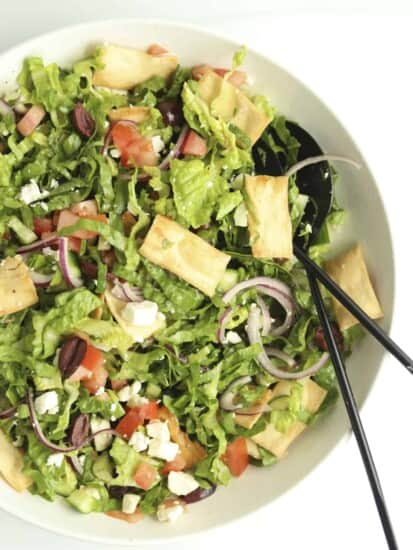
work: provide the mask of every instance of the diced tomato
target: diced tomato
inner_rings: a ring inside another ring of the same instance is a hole
[[[138,465],[134,475],[134,480],[139,487],[146,491],[151,488],[154,483],[158,477],[158,473],[157,469],[153,466],[149,464],[143,462]]]
[[[147,52],[148,54],[156,56],[162,55],[168,53],[168,50],[166,49],[162,46],[158,44],[153,44],[148,47]]]
[[[113,518],[125,521],[132,524],[136,523],[140,521],[144,518],[144,514],[138,509],[132,514],[127,514],[121,511],[117,510],[106,512],[106,516],[107,515]]]
[[[116,431],[121,435],[129,439],[139,426],[143,425],[146,420],[154,420],[158,418],[158,405],[156,401],[149,401],[148,403],[141,406],[128,409],[126,414],[120,421],[116,427]]]
[[[75,214],[69,209],[65,209],[60,212],[57,227],[58,231],[66,227],[69,227],[77,223],[81,217],[93,220],[102,222],[107,223],[107,217],[103,214],[89,215],[85,215],[79,216]],[[91,239],[97,236],[97,232],[81,229],[71,234],[71,236],[80,239]]]
[[[107,250],[101,251],[100,255],[102,260],[104,264],[111,269],[114,265],[116,261],[116,255],[112,248],[111,250]]]
[[[128,124],[118,123],[112,127],[112,138],[115,146],[121,153],[121,161],[123,166],[128,167],[136,165],[139,166],[155,166],[158,161],[158,156],[153,149],[152,141],[142,136],[135,127]]]
[[[238,477],[244,472],[248,465],[248,453],[247,448],[246,439],[242,437],[239,437],[227,446],[226,451],[222,457],[222,459],[227,465],[232,475]]]
[[[78,381],[86,379],[91,377],[92,376],[92,372],[84,367],[83,366],[79,366],[76,370],[69,378],[70,381]]]
[[[46,114],[45,110],[41,106],[37,105],[33,105],[16,125],[17,130],[24,136],[28,136],[33,133],[36,128],[42,121]]]
[[[186,463],[186,462],[183,456],[179,453],[177,455],[174,460],[165,463],[162,469],[161,473],[166,476],[167,475],[172,471],[181,471],[185,469]]]
[[[158,163],[158,155],[153,149],[152,142],[144,138],[140,138],[129,143],[121,152],[121,159],[122,165],[126,167],[139,166],[156,166]]]
[[[89,217],[90,216],[94,216],[98,214],[97,202],[93,199],[91,200],[86,200],[75,204],[71,207],[71,211],[75,214],[79,216]]]
[[[81,239],[74,237],[69,237],[69,243],[68,241],[69,249],[70,250],[78,254],[79,254],[81,249],[82,243],[82,239]]]
[[[91,377],[83,380],[82,381],[83,386],[93,395],[98,391],[98,389],[105,386],[108,376],[108,372],[103,365],[99,365],[95,369],[91,371]]]
[[[127,385],[127,380],[110,380],[111,386],[114,391],[118,391]]]
[[[182,152],[185,155],[193,155],[203,157],[207,152],[207,143],[205,139],[200,136],[192,130],[190,130],[185,140],[183,145]]]
[[[104,361],[104,357],[102,352],[98,349],[92,345],[88,344],[87,346],[86,353],[81,363],[81,365],[87,369],[92,371],[98,367],[103,366]]]
[[[34,217],[33,221],[34,227],[34,231],[39,237],[44,233],[51,233],[53,230],[53,222],[51,218],[46,218]]]

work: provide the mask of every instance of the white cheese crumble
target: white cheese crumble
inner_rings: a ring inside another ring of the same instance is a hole
[[[156,135],[151,138],[151,139],[154,152],[159,153],[163,150],[165,145],[160,135]]]
[[[48,466],[50,466],[58,468],[63,464],[64,457],[64,453],[53,453],[48,457],[47,462],[46,462]]]
[[[122,512],[126,514],[131,514],[135,513],[138,504],[141,498],[139,495],[130,493],[128,493],[123,496],[122,503]]]
[[[145,300],[141,302],[130,302],[126,304],[122,311],[122,316],[127,322],[137,326],[149,326],[153,324],[156,320],[158,312],[158,305],[154,302]]]
[[[143,397],[139,395],[131,395],[126,405],[130,408],[139,407],[147,404],[150,401],[145,397]]]
[[[193,476],[185,472],[177,471],[179,472],[171,471],[168,476],[168,487],[171,492],[179,496],[182,495],[186,495],[192,492],[200,486]]]
[[[110,153],[111,157],[117,159],[121,157],[121,155],[120,151],[116,148],[112,148],[110,151]]]
[[[103,394],[104,392],[105,394],[105,387],[102,386],[98,388],[94,395],[97,396],[99,396]]]
[[[37,183],[34,179],[31,179],[29,183],[25,185],[21,188],[20,197],[23,202],[27,205],[37,201],[46,197],[50,194],[48,191],[41,192],[39,187]]]
[[[109,433],[104,433],[97,435],[94,439],[95,450],[99,452],[104,450],[109,447],[112,441],[113,436]],[[108,420],[99,417],[94,414],[91,419],[91,430],[92,434],[96,434],[96,433],[106,429],[110,429],[110,424]]]
[[[225,343],[232,344],[237,344],[241,342],[242,340],[238,333],[234,331],[228,331],[226,334],[225,339]]]
[[[159,521],[164,522],[172,522],[176,520],[181,516],[184,511],[184,507],[179,503],[174,503],[173,505],[169,506],[162,504],[158,507],[157,512],[157,517]]]
[[[59,182],[55,179],[53,178],[50,183],[50,187],[51,189],[55,189],[59,187]]]
[[[152,439],[149,444],[148,451],[148,455],[152,457],[159,458],[168,462],[174,460],[179,451],[179,447],[178,444],[171,442],[164,442],[157,439]]]
[[[57,392],[53,390],[44,393],[37,397],[34,402],[35,409],[38,415],[42,415],[46,413],[54,414],[58,413],[58,397]]]
[[[148,436],[152,438],[156,439],[162,442],[166,442],[170,441],[170,434],[167,422],[163,422],[158,420],[156,420],[149,423],[146,427]]]
[[[134,432],[129,440],[129,445],[131,445],[137,452],[141,452],[146,450],[148,447],[150,439],[144,435],[142,432],[137,431],[135,432]]]

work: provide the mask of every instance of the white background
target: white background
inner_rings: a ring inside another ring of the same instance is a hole
[[[98,18],[141,16],[160,17],[188,21],[223,33],[271,57],[304,81],[336,112],[362,149],[375,175],[388,211],[395,245],[397,296],[392,336],[413,355],[412,320],[412,276],[411,259],[413,179],[412,175],[413,127],[413,78],[412,73],[413,19],[406,15],[409,6],[401,0],[367,2],[348,0],[340,7],[338,2],[293,0],[288,2],[231,0],[190,1],[186,0],[65,0],[2,0],[0,20],[0,51],[34,35],[65,25]],[[283,498],[283,515],[275,517],[271,506],[228,527],[188,541],[167,546],[168,550],[188,550],[233,547],[240,549],[255,547],[321,550],[367,549],[382,550],[386,546],[355,442],[352,437],[341,444],[320,467]],[[413,549],[411,526],[413,484],[412,469],[413,444],[411,424],[413,420],[413,378],[394,360],[387,357],[374,389],[362,413],[401,550]],[[0,511],[0,547],[5,550],[41,549],[48,550],[94,550],[97,545],[62,538],[24,523]]]

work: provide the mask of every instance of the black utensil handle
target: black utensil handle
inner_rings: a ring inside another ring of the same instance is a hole
[[[327,273],[312,260],[307,255],[301,248],[295,245],[294,250],[295,256],[301,261],[308,271],[312,272],[316,277],[331,293],[366,329],[372,335],[395,357],[404,365],[411,374],[413,374],[413,359],[408,356],[383,330],[379,325],[375,322],[353,301],[349,295],[345,292],[331,279]]]
[[[326,310],[317,281],[312,272],[308,268],[307,273],[313,299],[315,303],[330,355],[335,371],[340,389],[357,442],[374,497],[388,545],[390,550],[397,550],[398,548],[388,512],[386,506],[384,497],[377,472],[362,423],[359,414],[357,406],[346,371],[343,361],[334,338]]]

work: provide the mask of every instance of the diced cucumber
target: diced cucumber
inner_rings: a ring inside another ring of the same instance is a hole
[[[9,228],[13,230],[17,237],[20,242],[27,245],[32,243],[38,239],[37,235],[30,229],[21,222],[16,216],[12,216],[9,220]]]
[[[217,287],[218,291],[225,292],[237,284],[238,280],[238,274],[236,270],[231,269],[227,269],[225,272],[223,277],[219,283]]]

